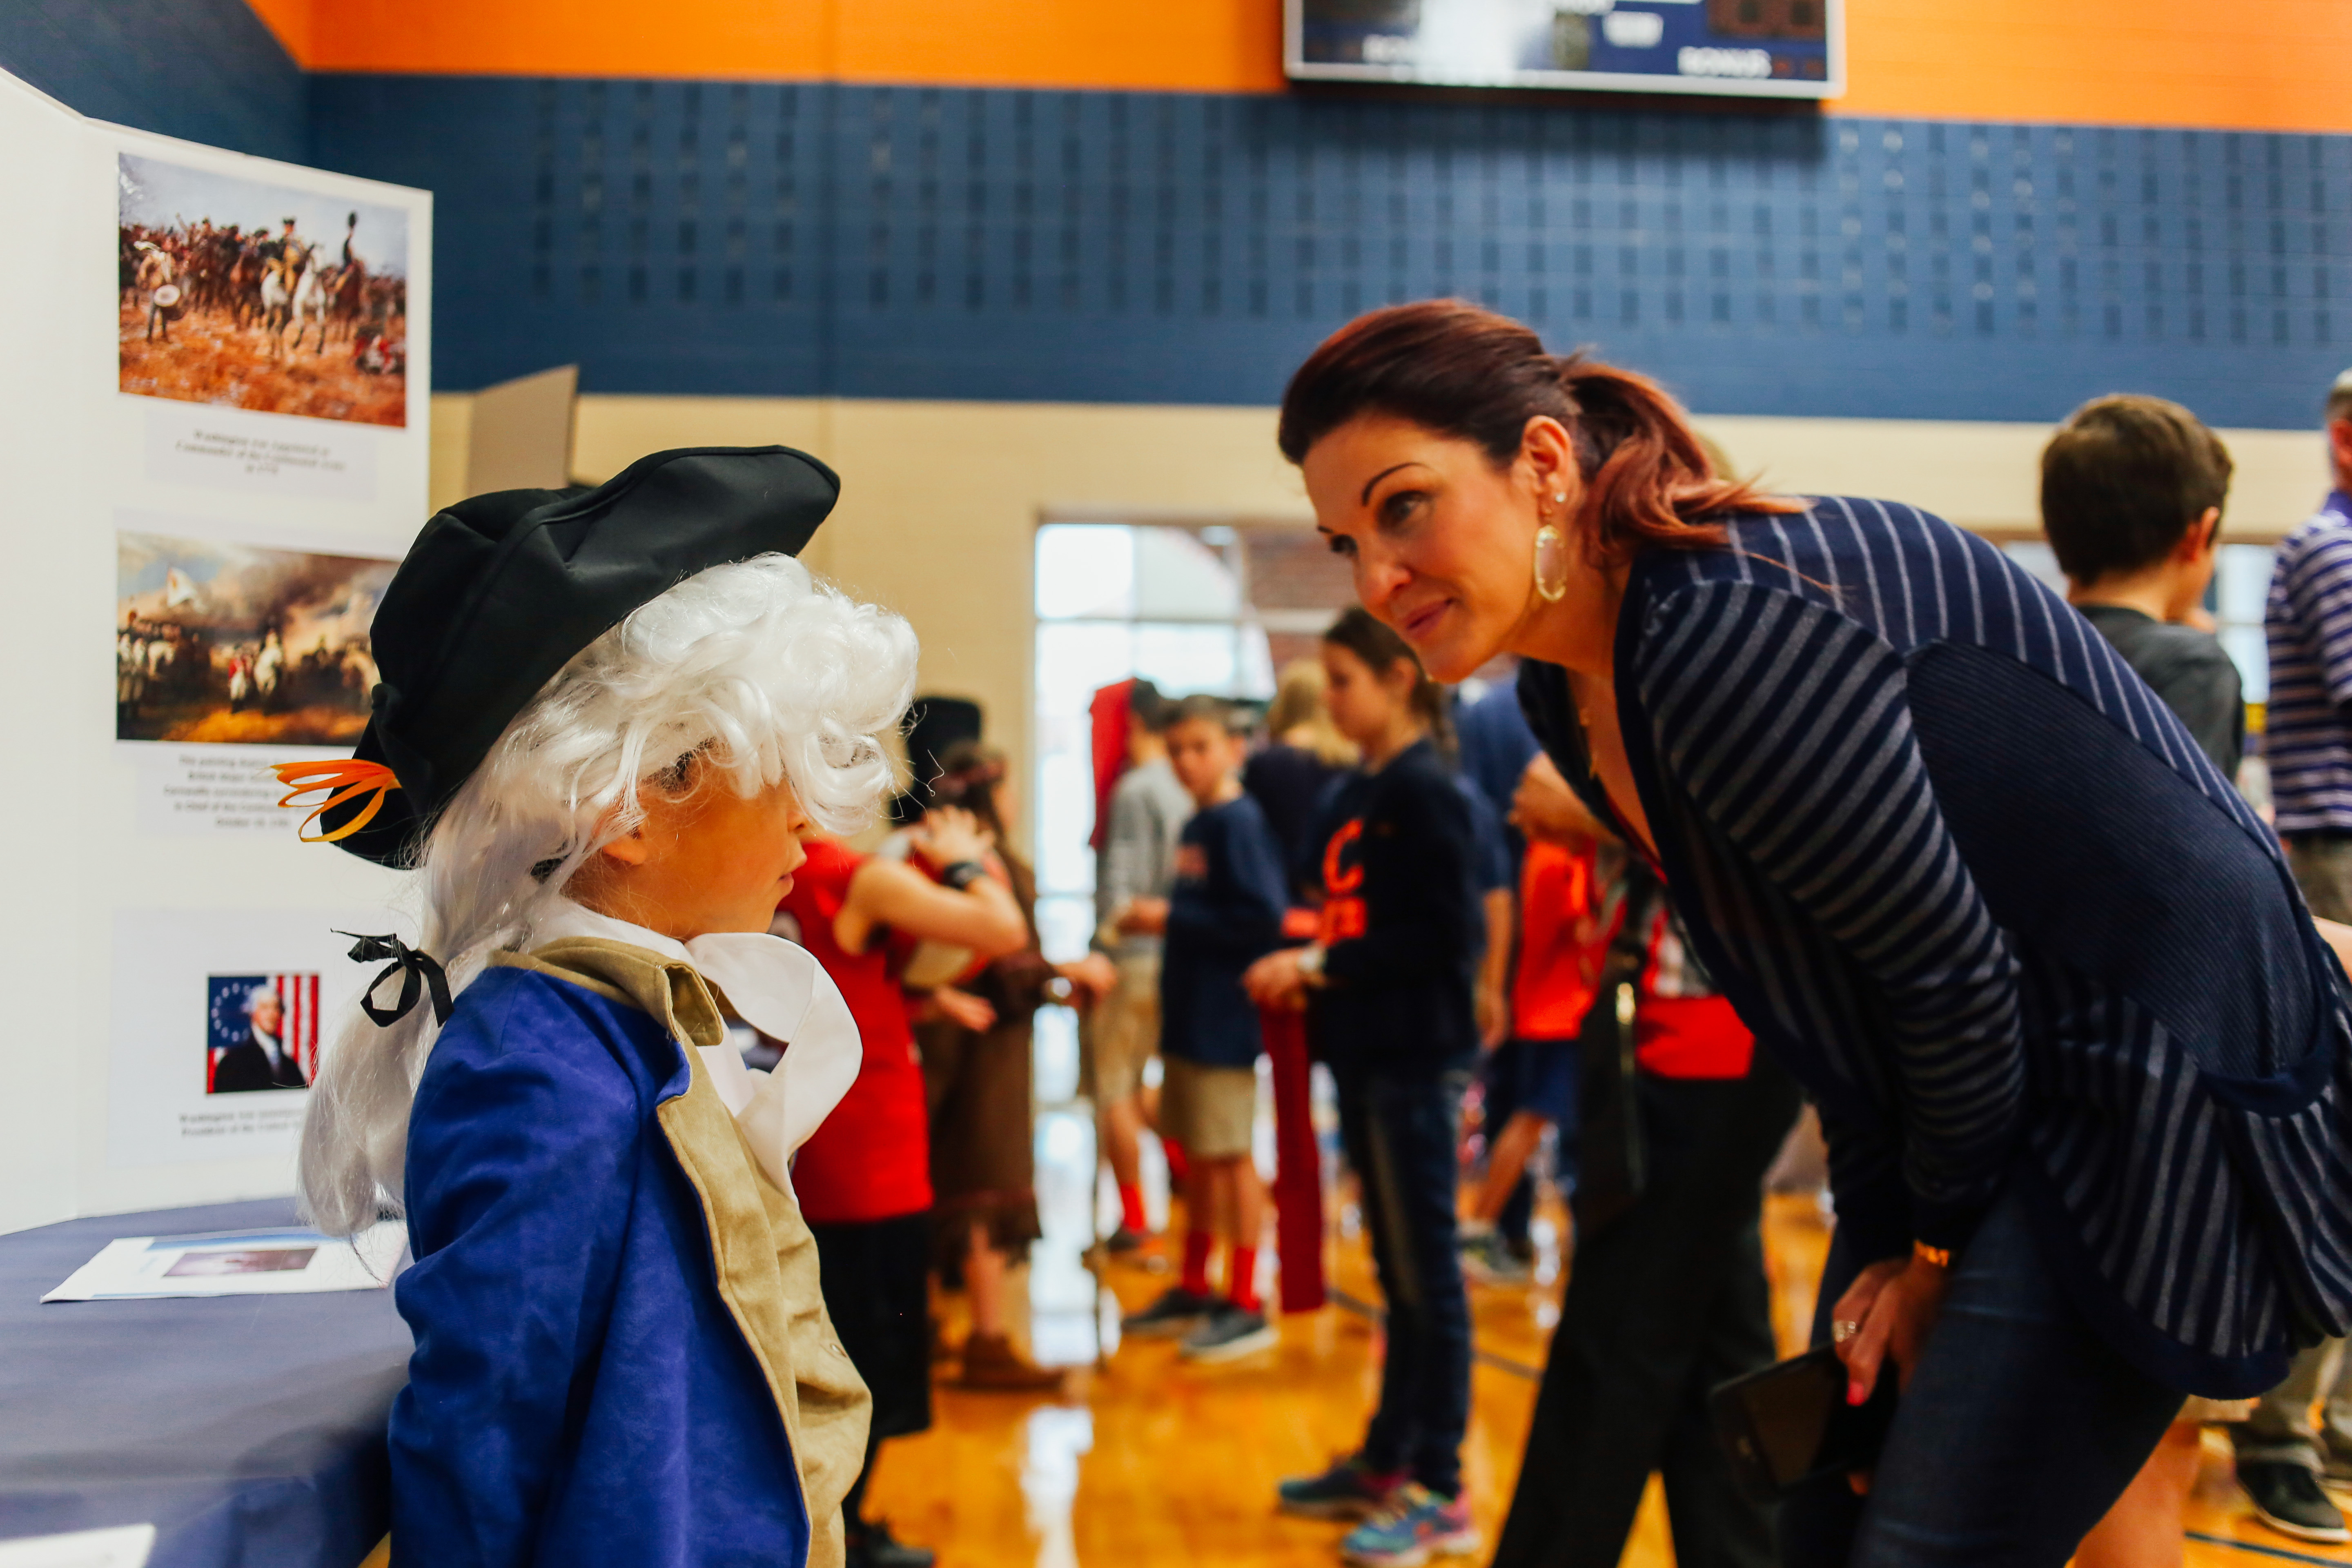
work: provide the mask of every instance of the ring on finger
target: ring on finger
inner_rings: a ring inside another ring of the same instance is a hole
[[[1833,1343],[1843,1343],[1859,1334],[1862,1326],[1859,1321],[1849,1320],[1835,1320],[1832,1325],[1832,1335]]]

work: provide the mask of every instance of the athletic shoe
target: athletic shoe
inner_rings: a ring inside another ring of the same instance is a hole
[[[1278,1487],[1279,1508],[1284,1513],[1318,1519],[1368,1519],[1386,1509],[1402,1480],[1402,1472],[1373,1471],[1359,1456],[1341,1459],[1321,1475],[1282,1480]]]
[[[1498,1286],[1521,1286],[1532,1281],[1533,1269],[1514,1253],[1507,1243],[1496,1233],[1491,1232],[1463,1237],[1458,1249],[1464,1272],[1477,1283]]]
[[[1122,1224],[1103,1241],[1104,1249],[1111,1255],[1123,1255],[1135,1252],[1146,1246],[1149,1238],[1146,1235]]]
[[[1212,1363],[1237,1359],[1276,1345],[1279,1335],[1262,1310],[1240,1308],[1229,1302],[1223,1302],[1182,1341],[1179,1352],[1188,1360]]]
[[[1136,1337],[1177,1337],[1190,1332],[1212,1314],[1221,1303],[1216,1297],[1195,1293],[1179,1286],[1171,1288],[1152,1305],[1122,1320],[1122,1334]]]
[[[2323,1482],[2326,1485],[2338,1488],[2352,1487],[2352,1450],[2339,1446],[2331,1436],[2324,1444]]]
[[[936,1554],[932,1550],[896,1541],[884,1521],[871,1521],[845,1531],[845,1568],[934,1568]]]
[[[1409,1484],[1399,1490],[1393,1506],[1350,1531],[1340,1543],[1341,1559],[1360,1568],[1416,1568],[1434,1556],[1465,1556],[1478,1552],[1480,1542],[1463,1497],[1441,1498],[1417,1484]]]
[[[2291,1461],[2240,1461],[2237,1466],[2238,1479],[2252,1501],[2257,1517],[2271,1528],[2298,1540],[2336,1544],[2352,1542],[2352,1531],[2347,1530],[2342,1514],[2322,1489],[2317,1475],[2302,1464]]]

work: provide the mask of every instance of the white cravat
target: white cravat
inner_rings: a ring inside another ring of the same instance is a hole
[[[857,1025],[836,984],[809,952],[782,938],[764,932],[711,932],[684,944],[651,930],[595,912],[568,899],[559,899],[530,932],[533,946],[569,937],[596,938],[635,946],[688,963],[719,988],[744,1020],[786,1049],[772,1072],[746,1068],[733,1044],[698,1047],[719,1096],[747,1138],[765,1175],[788,1192],[790,1158],[844,1097],[862,1066],[863,1047]]]

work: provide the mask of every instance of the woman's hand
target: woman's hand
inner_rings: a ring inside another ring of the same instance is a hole
[[[914,852],[936,870],[961,861],[985,861],[992,846],[992,836],[980,825],[973,814],[961,807],[940,806],[931,810],[909,830],[909,841]]]
[[[1848,1374],[1847,1402],[1853,1406],[1868,1402],[1889,1357],[1893,1360],[1899,1388],[1906,1386],[1937,1317],[1948,1279],[1948,1269],[1920,1258],[1885,1259],[1865,1268],[1841,1297],[1832,1313],[1834,1348]],[[1857,1491],[1867,1491],[1867,1474],[1858,1473],[1851,1478]]]
[[[976,995],[948,986],[940,986],[930,993],[930,1011],[936,1016],[973,1033],[983,1033],[992,1027],[996,1020],[995,1011],[989,1002]]]
[[[1307,978],[1298,965],[1298,955],[1303,949],[1284,949],[1267,954],[1252,964],[1243,976],[1243,984],[1253,1001],[1259,1005],[1296,1011],[1304,1009]]]

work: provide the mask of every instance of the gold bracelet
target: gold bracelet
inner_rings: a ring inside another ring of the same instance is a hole
[[[1948,1248],[1932,1247],[1921,1241],[1915,1240],[1914,1258],[1940,1268],[1949,1269],[1951,1264],[1951,1251]]]

